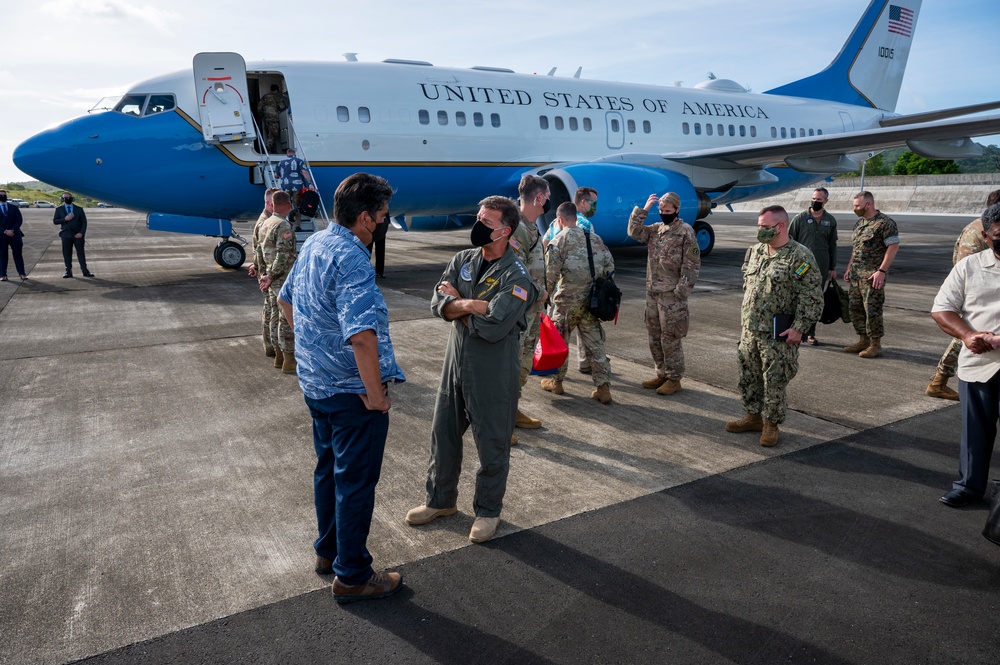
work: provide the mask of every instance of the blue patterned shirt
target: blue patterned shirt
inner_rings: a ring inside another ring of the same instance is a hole
[[[350,337],[366,330],[375,330],[377,337],[381,382],[405,381],[405,375],[397,363],[390,338],[388,310],[384,298],[375,284],[375,274],[370,262],[370,253],[352,231],[333,222],[327,231],[314,233],[305,243],[280,293],[280,298],[292,305],[298,378],[303,394],[312,399],[323,399],[337,393],[367,393],[360,377]]]
[[[593,233],[593,227],[591,222],[585,216],[578,212],[577,217],[577,226],[587,232]],[[544,238],[546,242],[550,242],[564,229],[560,228],[557,229],[557,225],[554,223],[549,226]]]

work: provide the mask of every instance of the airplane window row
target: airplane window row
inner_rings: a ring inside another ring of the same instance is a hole
[[[561,116],[553,116],[551,126],[548,116],[543,115],[539,117],[539,125],[541,130],[547,130],[552,127],[559,132],[567,128],[571,131],[579,131],[581,124],[576,117],[570,117],[565,119]],[[583,130],[588,132],[593,130],[591,118],[584,117],[582,120],[582,125]],[[629,119],[626,123],[628,133],[636,133],[637,127],[635,120]],[[611,118],[611,131],[616,133],[621,131],[621,126],[619,120]],[[647,134],[651,133],[651,123],[643,120],[642,125],[643,132]]]
[[[744,125],[737,126],[730,124],[728,126],[728,136],[737,136],[744,137],[748,136],[753,137],[757,137],[757,127],[752,125],[748,127]],[[707,122],[704,126],[704,134],[708,136],[714,135],[723,136],[727,136],[727,126],[721,123],[714,125]],[[693,123],[693,133],[696,135],[702,135],[702,123]],[[683,134],[687,135],[691,133],[692,127],[687,121],[682,124],[682,130]]]
[[[146,117],[174,109],[176,105],[174,96],[170,94],[156,94],[148,95],[126,94],[112,110],[116,112],[135,117]]]
[[[366,107],[359,107],[357,114],[358,121],[362,123],[368,123],[372,120],[370,110]],[[337,117],[340,122],[350,122],[350,110],[345,106],[337,106]],[[458,126],[467,126],[468,118],[465,112],[457,110],[454,114],[454,123]],[[439,110],[436,114],[437,123],[442,126],[448,125],[451,119],[447,111]],[[429,125],[431,116],[428,110],[423,109],[418,111],[418,122],[423,125]],[[476,112],[472,114],[472,124],[477,127],[482,127],[485,123],[484,114]],[[499,114],[493,112],[489,117],[491,126],[496,128],[501,126],[501,119]]]
[[[793,138],[818,135],[823,135],[823,130],[819,129],[815,130],[810,128],[807,132],[804,128],[799,128],[797,133],[795,128],[786,128],[784,127],[778,128],[771,126],[771,138],[778,138],[780,132],[780,138]]]

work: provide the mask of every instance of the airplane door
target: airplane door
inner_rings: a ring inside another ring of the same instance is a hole
[[[611,149],[619,149],[624,146],[625,138],[625,129],[622,115],[618,112],[606,112],[607,138],[607,146]]]
[[[198,53],[193,60],[193,69],[204,140],[209,143],[250,140],[256,137],[252,116],[250,110],[245,61],[238,53]]]
[[[845,131],[846,132],[854,131],[854,125],[852,117],[847,113],[839,110],[839,114]]]

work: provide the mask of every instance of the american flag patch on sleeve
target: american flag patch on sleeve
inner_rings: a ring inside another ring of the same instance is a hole
[[[527,300],[528,295],[527,291],[523,288],[519,286],[515,286],[513,289],[512,294],[523,301]]]
[[[519,251],[521,248],[521,243],[514,238],[509,239],[509,245],[515,249],[515,251]]]

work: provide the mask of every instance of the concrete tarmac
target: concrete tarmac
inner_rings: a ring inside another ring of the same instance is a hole
[[[741,260],[755,233],[753,213],[717,213],[710,218],[718,238],[693,295],[684,390],[665,398],[638,386],[652,371],[643,323],[645,252],[639,249],[616,250],[617,279],[626,295],[618,325],[607,329],[615,402],[605,407],[590,399],[591,379],[571,370],[563,397],[544,393],[533,378],[525,389],[521,410],[544,420],[542,430],[519,430],[499,537],[484,545],[469,545],[474,447],[468,435],[458,514],[417,529],[402,523],[406,510],[423,502],[431,414],[448,326],[429,313],[429,293],[450,256],[467,246],[467,230],[434,234],[390,232],[384,293],[390,308],[393,342],[408,381],[394,387],[389,438],[369,545],[378,567],[401,570],[408,587],[393,599],[338,607],[329,594],[330,579],[313,574],[312,440],[309,417],[294,377],[280,374],[262,354],[256,281],[212,263],[212,239],[146,231],[142,215],[119,209],[89,211],[88,264],[97,277],[64,279],[60,246],[49,210],[24,210],[29,282],[0,283],[0,558],[0,663],[61,663],[84,659],[119,663],[355,662],[888,663],[992,663],[1000,645],[991,618],[1000,607],[1000,548],[981,538],[986,506],[951,510],[937,502],[957,472],[958,405],[922,394],[947,340],[927,314],[965,217],[897,215],[903,244],[887,286],[885,356],[869,361],[839,351],[856,338],[850,325],[820,326],[820,347],[804,347],[789,396],[791,411],[776,449],[761,448],[754,435],[725,433],[723,422],[742,413],[735,384]],[[841,269],[846,262],[852,215],[841,211]]]

